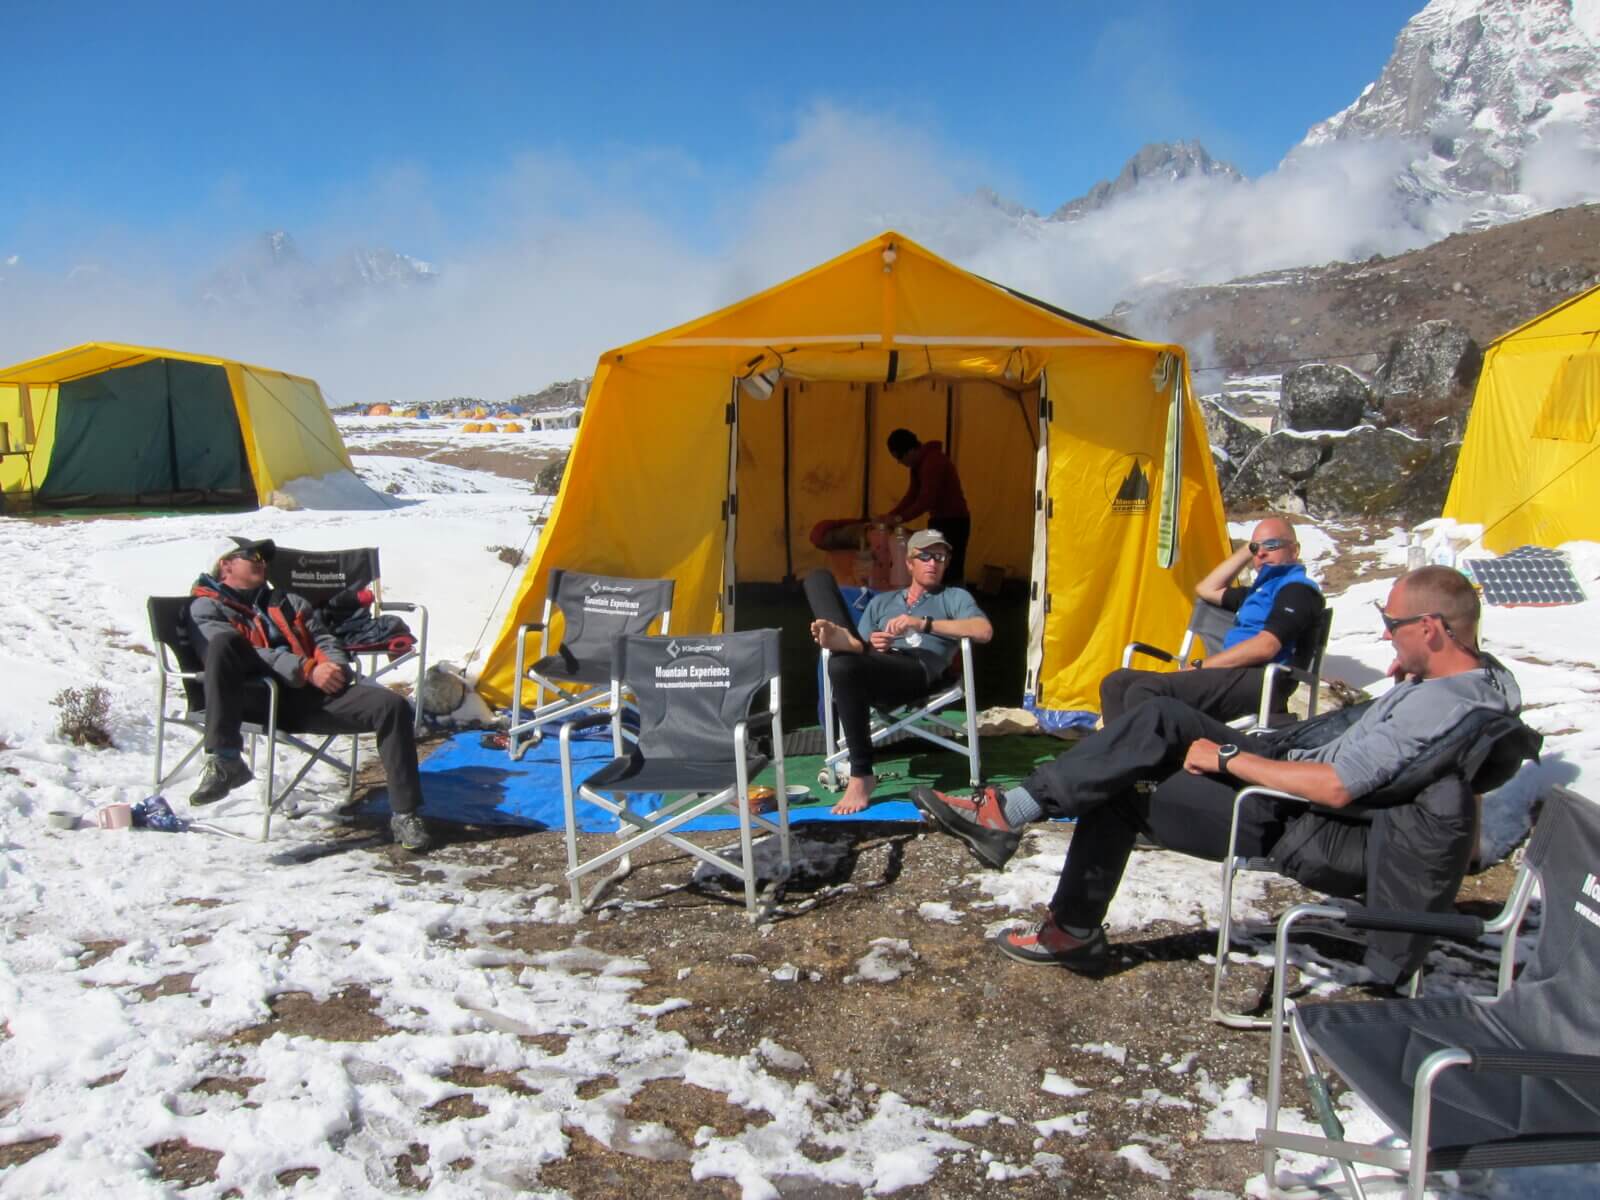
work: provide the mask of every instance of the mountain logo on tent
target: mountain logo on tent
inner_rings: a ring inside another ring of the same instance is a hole
[[[1150,503],[1152,459],[1147,455],[1131,454],[1119,459],[1106,476],[1106,491],[1113,513],[1134,514],[1148,511]]]

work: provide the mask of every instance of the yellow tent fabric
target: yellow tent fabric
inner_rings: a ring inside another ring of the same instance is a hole
[[[0,488],[7,493],[34,494],[47,475],[56,449],[56,425],[61,387],[104,374],[163,360],[217,367],[224,371],[251,478],[260,502],[291,480],[352,469],[350,458],[317,384],[311,379],[215,357],[155,348],[99,342],[88,343],[0,370],[0,424],[14,453],[0,458]]]
[[[1489,344],[1444,514],[1459,521],[1484,525],[1484,546],[1500,554],[1526,543],[1554,547],[1572,540],[1600,540],[1600,439],[1600,290],[1600,286],[1574,297]]]
[[[702,632],[738,626],[734,584],[799,577],[827,560],[807,539],[817,520],[885,511],[901,498],[908,478],[883,445],[888,431],[903,425],[946,444],[962,476],[973,517],[967,576],[992,566],[1032,585],[1027,693],[1039,708],[1080,713],[1098,708],[1097,685],[1133,632],[1181,631],[1192,602],[1192,587],[1227,550],[1226,519],[1182,348],[1137,341],[964,271],[891,230],[803,274],[715,313],[602,354],[552,515],[477,684],[494,704],[511,698],[518,624],[541,618],[548,573],[556,566],[617,575],[676,579],[673,631]],[[1170,482],[1181,552],[1172,570],[1157,567],[1158,501]],[[738,382],[759,372],[778,372],[771,396],[754,400]],[[1174,386],[1182,425],[1171,460],[1163,453]],[[1164,354],[1180,368],[1157,378]]]

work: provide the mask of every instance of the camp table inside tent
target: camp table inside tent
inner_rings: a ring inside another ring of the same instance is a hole
[[[887,232],[826,263],[725,309],[602,354],[552,516],[479,679],[479,690],[494,704],[511,700],[518,626],[539,619],[551,568],[676,581],[673,632],[800,625],[795,657],[785,644],[785,678],[810,675],[816,652],[803,642],[803,614],[779,609],[771,596],[797,598],[796,580],[827,562],[807,534],[823,518],[884,513],[902,497],[908,477],[883,444],[897,426],[943,443],[961,474],[972,517],[967,576],[1003,580],[1019,597],[1012,704],[1023,696],[1050,720],[1092,721],[1098,682],[1136,631],[1184,628],[1195,584],[1228,550],[1225,519],[1208,444],[1181,346],[1140,341],[958,268],[897,233]],[[979,653],[980,678],[997,649]]]
[[[0,459],[0,488],[8,501],[23,500],[44,508],[207,505],[254,508],[288,481],[351,469],[350,458],[316,383],[311,379],[221,358],[113,343],[89,343],[0,370],[0,427],[14,452]]]

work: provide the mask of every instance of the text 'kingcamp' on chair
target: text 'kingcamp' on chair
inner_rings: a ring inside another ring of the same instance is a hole
[[[171,771],[162,774],[166,727],[175,724],[203,735],[205,724],[203,680],[204,664],[189,638],[187,614],[193,596],[150,597],[147,605],[152,634],[157,646],[157,695],[154,782],[157,793],[173,780],[203,748],[203,741],[198,739]],[[345,803],[353,802],[357,769],[357,737],[352,735],[348,762],[327,753],[339,734],[323,735],[316,745],[278,726],[279,680],[265,675],[246,684],[251,693],[241,731],[250,736],[251,768],[256,766],[256,738],[266,738],[268,754],[261,786],[262,821],[260,840],[268,840],[272,813],[320,761],[347,775]],[[276,752],[281,746],[306,755],[304,763],[284,787],[276,787]],[[169,711],[169,683],[177,681],[185,709]]]
[[[1469,713],[1451,732],[1381,788],[1344,809],[1327,809],[1287,792],[1256,786],[1244,788],[1235,796],[1228,851],[1221,864],[1221,908],[1213,986],[1211,1018],[1233,1028],[1266,1028],[1271,1018],[1225,1009],[1222,998],[1234,925],[1232,909],[1235,879],[1241,869],[1284,874],[1310,889],[1346,899],[1362,898],[1365,907],[1348,909],[1347,927],[1366,930],[1366,965],[1384,982],[1412,981],[1413,987],[1431,942],[1425,931],[1399,932],[1362,914],[1369,911],[1421,907],[1436,913],[1451,913],[1478,838],[1478,795],[1507,783],[1523,762],[1537,756],[1543,738],[1514,717],[1481,709]],[[1266,855],[1242,853],[1240,838],[1247,808],[1258,804],[1301,809]],[[1317,731],[1348,727],[1367,706],[1361,704],[1265,736],[1289,744],[1316,744]]]
[[[1285,707],[1289,691],[1285,689],[1280,700],[1275,693],[1286,686],[1279,683],[1284,675],[1308,687],[1308,717],[1317,716],[1323,661],[1330,636],[1333,612],[1331,606],[1325,606],[1316,627],[1297,644],[1289,662],[1266,664],[1258,710],[1254,715],[1234,723],[1245,730],[1267,729],[1292,721]],[[1199,663],[1222,648],[1224,639],[1235,623],[1235,613],[1202,599],[1196,599],[1188,625],[1176,653],[1170,652],[1144,642],[1132,641],[1125,646],[1121,662],[1123,669],[1132,667],[1135,656],[1141,655],[1169,663]]]
[[[970,785],[975,788],[980,785],[980,759],[971,638],[960,638],[960,651],[949,672],[930,695],[923,699],[888,709],[874,709],[870,730],[874,748],[902,733],[910,734],[965,757],[968,761]],[[825,756],[819,782],[836,792],[845,786],[839,767],[848,758],[848,748],[839,744],[842,736],[834,709],[833,687],[829,664],[833,652],[825,648],[821,652],[821,670]],[[943,714],[959,701],[965,707],[961,720],[954,720]]]
[[[1505,910],[1491,921],[1459,914],[1376,914],[1394,927],[1467,940],[1498,931],[1503,937],[1498,993],[1493,999],[1460,995],[1302,1006],[1284,996],[1288,940],[1299,919],[1346,920],[1350,914],[1318,905],[1296,906],[1279,923],[1266,1126],[1256,1132],[1265,1156],[1265,1177],[1272,1195],[1287,1195],[1277,1177],[1279,1151],[1297,1151],[1336,1159],[1352,1192],[1365,1197],[1364,1183],[1394,1183],[1392,1176],[1360,1178],[1357,1163],[1405,1176],[1411,1200],[1422,1200],[1428,1172],[1600,1162],[1600,1024],[1593,1012],[1600,987],[1600,805],[1558,787],[1547,795]],[[1399,1146],[1348,1141],[1316,1060],[1326,1062],[1407,1145]],[[1279,1128],[1286,1026],[1299,1058],[1322,1135],[1292,1133]],[[1535,951],[1512,982],[1516,938],[1535,888],[1543,900]]]
[[[566,874],[574,904],[584,905],[579,879],[585,874],[620,858],[619,867],[596,889],[589,902],[630,871],[629,853],[657,837],[743,882],[746,907],[752,920],[758,916],[757,874],[751,830],[755,825],[779,837],[781,864],[761,906],[770,909],[788,876],[791,859],[780,703],[779,631],[764,629],[715,635],[625,636],[616,640],[610,711],[561,724],[560,750],[569,870]],[[673,833],[684,823],[720,808],[731,808],[739,820],[740,866]],[[576,802],[578,796],[617,816],[623,824],[618,845],[583,862],[578,861]],[[611,723],[614,758],[575,787],[570,745],[573,730]],[[776,763],[776,823],[752,812],[748,784],[771,763]],[[637,741],[624,752],[622,690],[634,695],[639,719]],[[628,806],[629,795],[661,793],[664,804],[653,813],[639,813]],[[770,730],[771,756],[759,751],[754,736]],[[767,691],[767,712],[751,714],[762,691]]]
[[[544,725],[602,705],[612,696],[612,645],[619,636],[645,634],[659,618],[659,634],[669,634],[674,585],[671,579],[645,580],[606,576],[555,568],[549,578],[542,620],[520,625],[517,638],[516,681],[513,687],[511,723],[507,733],[508,754],[514,760],[542,739]],[[525,664],[528,634],[540,632],[539,658],[530,668]],[[521,691],[529,679],[536,685],[535,707],[525,720]],[[562,619],[562,640],[552,654],[550,647],[552,617],[558,611]],[[546,691],[555,694],[546,702]]]
[[[420,604],[383,598],[379,552],[376,547],[326,551],[300,550],[278,545],[268,564],[268,580],[274,588],[298,594],[315,608],[323,622],[360,669],[362,655],[366,658],[364,674],[373,681],[414,664],[415,729],[420,730],[422,718],[421,691],[426,669],[428,610]],[[414,614],[419,624],[415,635],[396,613]]]

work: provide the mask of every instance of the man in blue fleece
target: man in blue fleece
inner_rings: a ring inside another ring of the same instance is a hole
[[[916,787],[911,798],[939,829],[961,839],[984,864],[1000,870],[1016,851],[1025,824],[1049,817],[1078,818],[1062,873],[1046,918],[1035,928],[1005,930],[994,939],[998,950],[1015,959],[1095,974],[1104,965],[1109,949],[1101,926],[1138,834],[1146,831],[1162,846],[1219,861],[1227,851],[1234,793],[1245,786],[1263,785],[1301,796],[1328,810],[1347,807],[1387,784],[1476,709],[1515,715],[1522,699],[1515,680],[1501,664],[1478,648],[1479,598],[1469,583],[1453,568],[1424,567],[1397,580],[1378,615],[1395,654],[1388,674],[1397,681],[1347,728],[1322,745],[1280,751],[1269,736],[1244,735],[1176,700],[1160,697],[1131,710],[1007,791],[992,786],[973,797],[955,797]],[[1300,806],[1266,806],[1253,816],[1243,853],[1268,853]]]
[[[1314,636],[1326,602],[1299,560],[1299,546],[1291,523],[1280,516],[1258,522],[1249,541],[1211,571],[1195,588],[1195,596],[1237,614],[1220,651],[1205,658],[1201,667],[1183,663],[1175,673],[1120,668],[1107,675],[1101,683],[1101,713],[1107,724],[1138,704],[1162,695],[1175,698],[1223,722],[1257,710],[1267,664],[1289,662],[1302,639]],[[1273,711],[1282,711],[1296,684],[1290,676],[1280,675],[1273,699]],[[1247,565],[1254,565],[1255,579],[1249,588],[1236,586],[1234,580]]]

